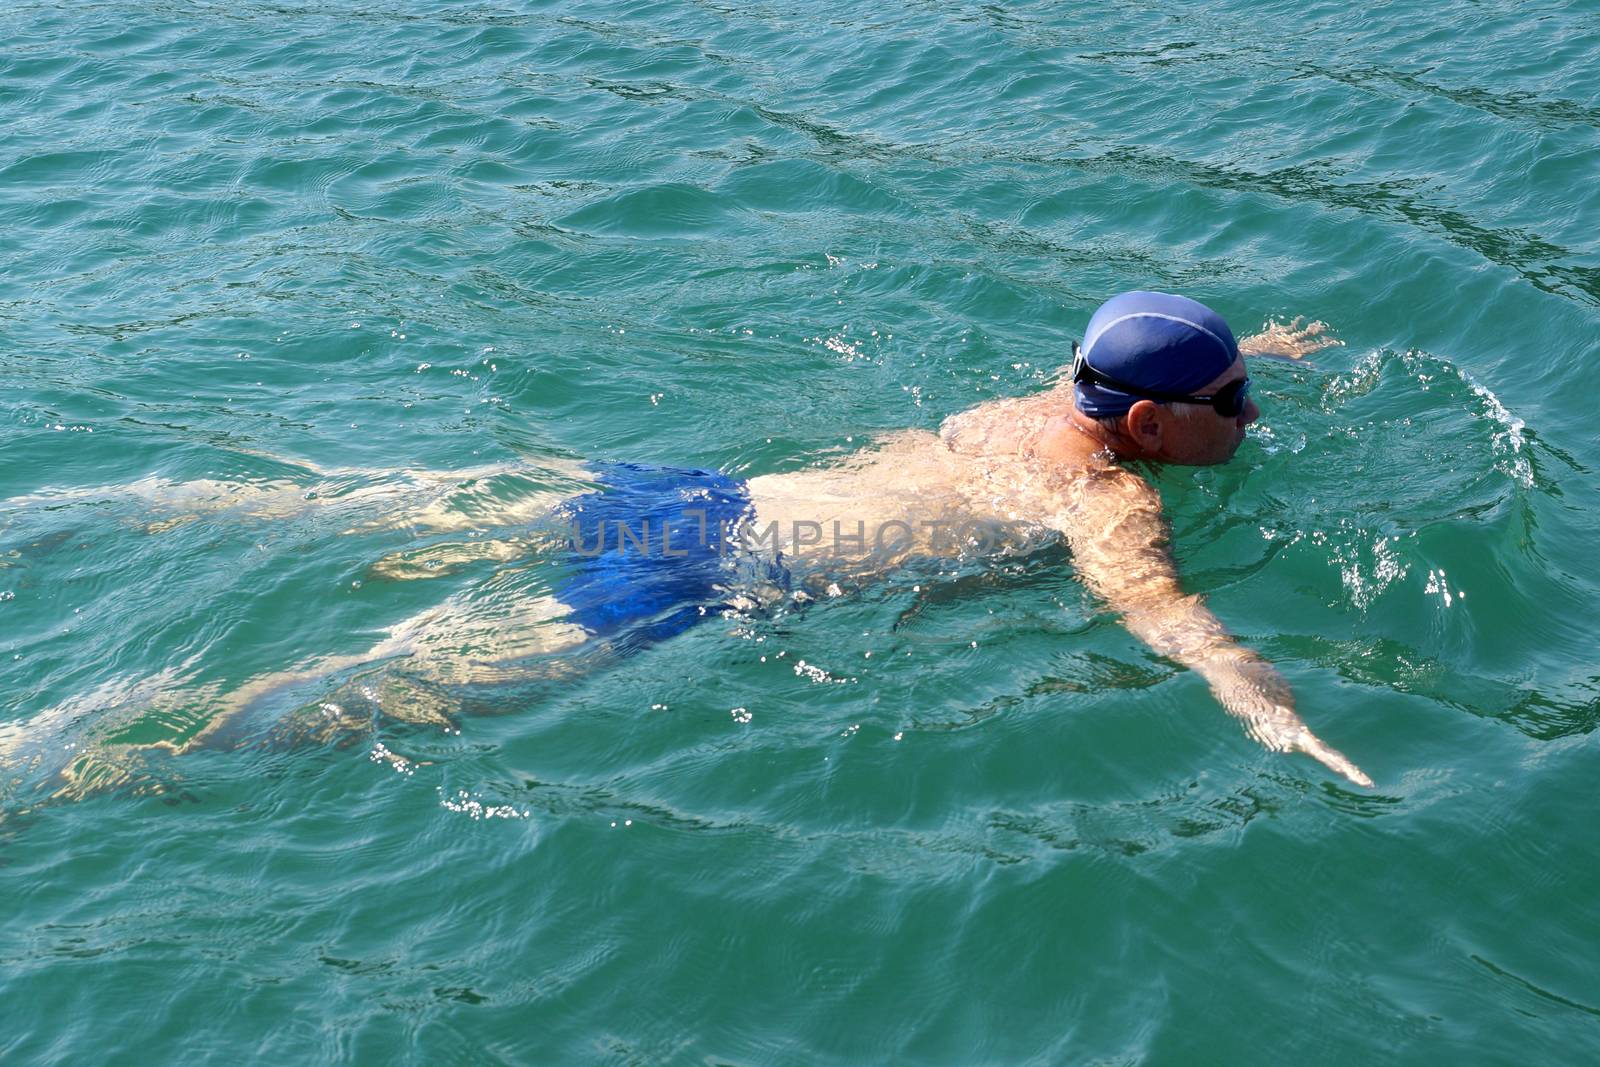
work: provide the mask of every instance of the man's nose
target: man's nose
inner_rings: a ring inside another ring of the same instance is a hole
[[[1260,415],[1260,409],[1253,399],[1247,399],[1246,404],[1244,409],[1239,416],[1239,425],[1241,428],[1246,427],[1258,419]]]

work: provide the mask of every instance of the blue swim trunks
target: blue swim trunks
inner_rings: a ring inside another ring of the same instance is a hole
[[[565,501],[556,510],[557,518],[569,524],[569,541],[562,557],[572,570],[556,591],[559,599],[571,609],[569,619],[603,638],[624,638],[628,646],[640,646],[681,633],[725,603],[739,568],[738,527],[752,520],[753,508],[744,482],[715,471],[609,462],[595,467],[599,488]]]

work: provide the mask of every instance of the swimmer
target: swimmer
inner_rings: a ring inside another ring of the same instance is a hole
[[[1269,751],[1305,753],[1359,786],[1373,783],[1358,767],[1315,735],[1296,713],[1290,687],[1270,663],[1238,643],[1197,595],[1184,594],[1170,551],[1158,493],[1125,462],[1215,465],[1230,460],[1258,416],[1244,355],[1301,357],[1332,344],[1322,323],[1277,325],[1238,343],[1221,316],[1190,298],[1132,291],[1105,302],[1093,315],[1069,373],[1037,395],[993,401],[947,418],[937,433],[908,429],[829,465],[742,480],[714,471],[626,464],[565,464],[530,481],[526,472],[483,470],[454,483],[448,473],[378,472],[379,487],[319,504],[319,494],[273,484],[271,504],[352,509],[348,533],[387,528],[436,533],[501,526],[512,535],[408,550],[376,561],[369,573],[392,580],[435,578],[458,569],[451,561],[490,560],[506,565],[482,583],[388,628],[385,638],[362,654],[317,657],[204,699],[206,724],[169,749],[240,743],[253,719],[296,703],[299,722],[272,731],[325,740],[369,724],[377,711],[421,724],[449,725],[473,686],[513,685],[528,678],[558,679],[687,629],[699,620],[820,589],[871,579],[911,557],[1028,552],[1045,533],[1067,541],[1078,578],[1151,650],[1200,674],[1221,706]],[[420,519],[359,518],[363,501],[389,500],[406,485],[425,496]],[[68,779],[124,781],[129,773],[101,766],[111,752],[101,745]],[[518,584],[532,555],[553,563],[558,577],[545,589]],[[196,703],[194,691],[162,691],[139,682],[142,701]],[[474,491],[497,480],[522,483],[515,492]],[[19,754],[18,738],[0,737],[0,757]],[[210,494],[238,509],[239,490]],[[857,550],[841,552],[841,530]]]

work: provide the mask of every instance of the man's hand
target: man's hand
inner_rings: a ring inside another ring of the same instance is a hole
[[[1288,684],[1271,664],[1249,655],[1229,654],[1200,665],[1199,670],[1226,711],[1242,720],[1251,737],[1272,752],[1304,752],[1361,787],[1373,787],[1373,781],[1346,757],[1316,736],[1296,713]]]
[[[1301,327],[1302,317],[1298,316],[1287,324],[1270,320],[1265,323],[1262,331],[1238,341],[1238,350],[1242,355],[1275,356],[1297,360],[1328,347],[1341,346],[1344,342],[1325,335],[1329,325],[1318,320]]]

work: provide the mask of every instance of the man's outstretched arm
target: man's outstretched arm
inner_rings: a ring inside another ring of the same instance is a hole
[[[1167,532],[1158,494],[1139,475],[1116,467],[1063,477],[1052,522],[1069,540],[1079,578],[1121,616],[1127,629],[1161,655],[1185,665],[1203,676],[1226,711],[1243,721],[1250,736],[1272,751],[1305,753],[1359,785],[1371,787],[1373,781],[1341,753],[1322,742],[1296,714],[1289,685],[1269,662],[1239,644],[1197,596],[1184,595],[1167,544]]]

